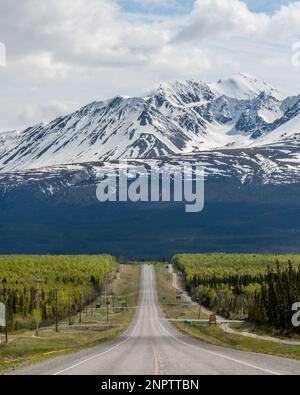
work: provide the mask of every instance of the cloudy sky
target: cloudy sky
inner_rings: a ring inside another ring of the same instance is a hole
[[[162,80],[195,78],[210,81],[225,77],[240,71],[252,74],[266,80],[286,94],[300,94],[300,68],[292,65],[292,45],[300,40],[300,1],[274,0],[100,0],[0,0],[0,42],[5,44],[7,52],[7,66],[0,68],[0,130],[21,129],[38,122],[50,120],[59,115],[67,113],[94,100],[101,100],[118,94],[127,95],[142,95]]]

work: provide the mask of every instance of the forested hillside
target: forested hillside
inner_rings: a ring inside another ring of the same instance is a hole
[[[39,304],[39,318],[42,323],[48,323],[53,322],[56,312],[61,319],[65,317],[71,312],[76,312],[100,294],[109,275],[118,266],[115,258],[109,255],[100,255],[86,256],[82,255],[70,256],[1,255],[0,260],[0,301],[6,303],[8,307],[8,320],[10,329],[32,326],[37,318],[37,300]]]
[[[283,333],[295,332],[299,330],[293,327],[291,321],[293,313],[292,308],[293,304],[300,301],[300,255],[242,254],[188,254],[174,256],[172,261],[179,270],[183,272],[188,287],[193,296],[199,300],[202,304],[226,317],[235,318],[245,318],[257,324],[269,326]]]

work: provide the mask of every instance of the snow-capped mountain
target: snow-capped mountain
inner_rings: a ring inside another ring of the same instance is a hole
[[[105,252],[127,259],[167,258],[179,252],[256,252],[299,252],[300,132],[300,96],[284,98],[268,84],[248,75],[239,74],[212,84],[198,81],[176,81],[161,84],[143,97],[116,97],[105,101],[92,103],[71,114],[56,119],[49,123],[36,125],[20,132],[12,131],[0,133],[0,205],[2,226],[0,253],[85,254]],[[185,164],[201,164],[205,171],[205,208],[201,215],[186,214],[182,202],[125,203],[100,204],[96,196],[96,186],[100,178],[119,169],[119,159],[126,157],[130,175],[142,167],[146,173],[154,167],[175,173],[180,172]]]
[[[247,74],[240,73],[232,77],[224,80],[220,80],[216,83],[209,84],[211,88],[217,96],[225,96],[234,98],[242,100],[252,99],[260,94],[260,93],[264,92],[268,95],[278,98],[282,98],[280,92],[267,83]]]
[[[19,132],[15,130],[10,131],[2,132],[0,134],[0,153],[5,153],[5,152],[10,145],[10,144],[14,144],[17,139]]]
[[[245,74],[239,74],[228,79],[213,83],[205,83],[198,81],[178,81],[161,84],[144,97],[125,98],[120,96],[101,102],[94,102],[69,115],[58,118],[47,124],[40,124],[29,128],[21,132],[9,132],[0,134],[0,172],[5,173],[21,170],[36,169],[54,166],[116,160],[121,158],[140,159],[158,159],[186,155],[196,155],[204,151],[210,151],[240,149],[253,149],[257,147],[294,146],[300,144],[300,96],[283,98],[280,93],[265,82]]]

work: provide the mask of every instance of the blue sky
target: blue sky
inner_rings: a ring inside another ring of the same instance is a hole
[[[247,0],[245,1],[250,9],[251,10],[257,12],[273,12],[277,9],[282,5],[287,5],[287,4],[295,2],[295,0]]]
[[[187,13],[193,9],[194,0],[160,0],[162,1],[157,0],[152,2],[151,1],[137,0],[118,0],[119,4],[128,12],[137,12],[153,14],[153,13],[157,14],[166,15],[175,15]]]
[[[129,12],[134,12],[151,14],[170,15],[175,15],[187,13],[192,9],[195,0],[127,0],[118,0],[123,9]],[[294,2],[297,0],[245,0],[250,10],[254,12],[259,12],[272,13],[278,9],[282,5],[286,5]]]

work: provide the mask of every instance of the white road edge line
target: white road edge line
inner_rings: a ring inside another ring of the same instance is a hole
[[[54,373],[53,372],[53,376],[56,376],[66,372],[84,364],[98,357],[110,352],[124,344],[129,341],[132,335],[136,330],[139,324],[140,314],[141,316],[141,311],[140,309],[136,324],[133,329],[131,333],[126,339],[112,347],[102,352],[92,356],[75,364],[64,369],[58,372]],[[144,299],[144,294],[143,297]]]
[[[128,341],[129,339],[129,337],[125,339],[125,340],[109,349],[105,351],[88,358],[78,363],[64,369],[60,371],[53,374],[54,376],[59,375],[74,368],[79,366],[92,360],[100,356],[112,351]]]
[[[158,311],[156,311],[157,316],[159,325],[163,331],[176,341],[189,347],[198,350],[200,350],[208,354],[234,362],[241,365],[245,366],[274,375],[281,376],[281,373],[270,370],[263,368],[257,366],[222,354],[215,352],[207,350],[199,346],[195,346],[179,339],[171,333],[162,325],[161,320],[159,316]],[[129,341],[132,335],[136,330],[139,324],[139,320],[141,313],[141,309],[138,318],[136,324],[131,333],[125,340],[117,344],[109,349],[105,351],[88,358],[73,365],[60,371],[53,374],[55,376],[63,373],[81,365],[94,359],[105,354],[110,352],[124,344]],[[153,267],[152,269],[151,283],[153,283]]]
[[[158,313],[157,311],[157,316],[159,324],[163,331],[170,336],[175,340],[178,342],[188,346],[193,349],[200,350],[208,354],[216,356],[245,366],[268,373],[274,375],[280,376],[284,374],[267,369],[263,368],[257,366],[237,359],[212,351],[207,350],[199,346],[195,346],[186,342],[182,341],[184,340],[179,339],[167,330],[162,324]]]
[[[255,365],[230,357],[223,354],[217,353],[218,352],[209,351],[198,346],[195,346],[179,339],[175,336],[171,334],[168,330],[164,328],[162,324],[159,322],[160,327],[162,328],[165,333],[166,333],[178,342],[188,346],[193,349],[200,350],[208,354],[216,356],[245,366],[268,373],[275,375],[281,376],[283,374],[274,371],[259,367]]]

